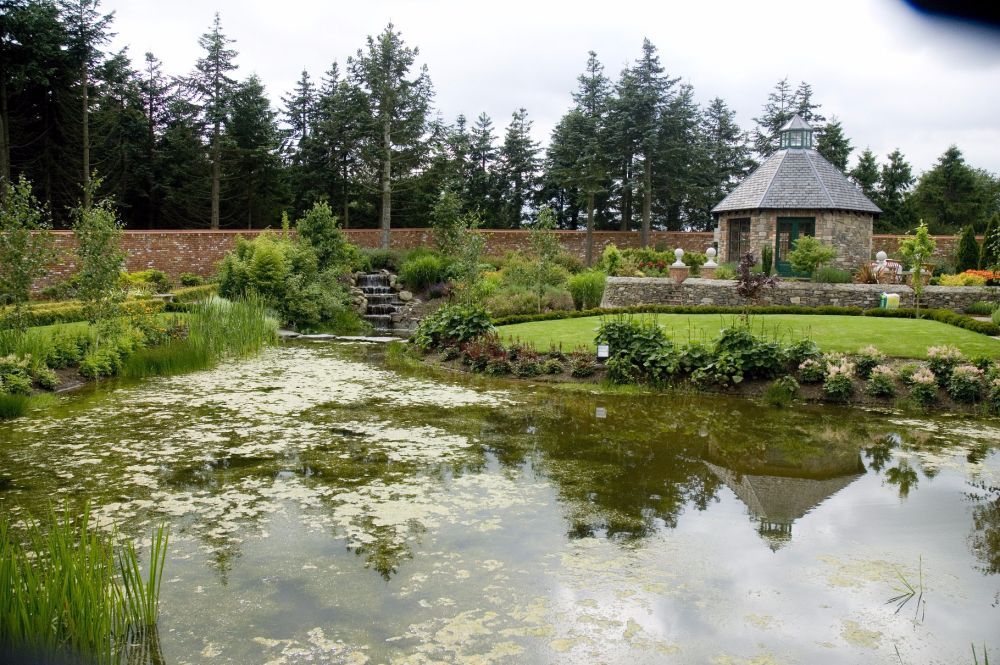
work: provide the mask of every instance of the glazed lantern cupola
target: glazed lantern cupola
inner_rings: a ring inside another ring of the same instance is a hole
[[[780,143],[780,149],[813,148],[813,128],[804,120],[800,116],[796,114],[786,123],[779,129]]]

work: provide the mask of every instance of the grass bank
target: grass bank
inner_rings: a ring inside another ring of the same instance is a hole
[[[912,319],[844,316],[817,316],[772,314],[753,316],[753,329],[756,334],[789,342],[805,339],[814,340],[824,352],[852,353],[867,345],[873,345],[891,357],[924,359],[928,347],[947,344],[956,347],[969,357],[984,356],[1000,358],[1000,340],[934,321]],[[596,349],[594,339],[602,317],[583,317],[568,319],[530,322],[498,327],[498,331],[505,340],[525,343],[542,352],[553,346],[568,350],[580,347]],[[653,317],[675,343],[715,340],[721,329],[731,326],[735,315],[724,314],[651,314],[634,316]]]

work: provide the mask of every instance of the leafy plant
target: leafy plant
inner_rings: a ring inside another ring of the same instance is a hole
[[[826,364],[815,358],[808,358],[798,365],[799,377],[803,383],[818,383],[824,380],[826,373]]]
[[[939,385],[943,386],[947,384],[953,370],[964,361],[964,357],[960,350],[952,346],[945,345],[931,347],[927,349],[928,365],[937,378]]]
[[[946,391],[951,398],[958,402],[972,403],[977,402],[982,398],[984,390],[984,371],[972,365],[964,364],[956,367],[952,370],[946,384]]]
[[[867,346],[859,351],[854,360],[855,369],[859,378],[864,379],[868,379],[873,369],[877,366],[885,362],[886,356],[874,346]]]
[[[774,250],[772,246],[769,244],[762,247],[761,254],[761,258],[762,272],[769,277],[773,271],[773,258]]]
[[[930,234],[926,224],[921,220],[913,236],[908,235],[899,245],[899,253],[907,264],[912,269],[914,277],[912,283],[915,299],[915,306],[919,313],[920,301],[923,290],[923,282],[922,278],[923,266],[933,254],[936,248],[936,242]]]
[[[445,305],[429,316],[424,318],[418,326],[413,338],[415,345],[425,352],[467,342],[488,334],[494,330],[486,311],[481,306],[456,304],[454,305]]]
[[[179,276],[179,282],[184,287],[192,287],[204,285],[205,279],[199,275],[188,272],[182,272]]]
[[[895,395],[895,373],[892,368],[886,365],[878,365],[871,370],[866,386],[866,390],[870,395],[878,397],[889,397]]]
[[[29,182],[21,175],[17,183],[0,182],[0,276],[0,306],[11,305],[6,311],[0,312],[0,328],[10,328],[23,332],[28,326],[24,316],[24,306],[30,300],[32,286],[36,280],[44,276],[54,255],[48,210],[35,199]]]
[[[910,398],[919,405],[927,406],[933,403],[937,398],[937,380],[933,372],[926,368],[920,368],[910,376]]]
[[[797,395],[799,389],[799,385],[795,378],[789,375],[786,375],[772,382],[765,391],[763,395],[763,399],[766,404],[775,407],[785,407],[791,404]]]
[[[853,394],[854,390],[853,380],[854,370],[854,365],[844,359],[838,363],[828,365],[827,371],[823,384],[823,390],[828,399],[838,402],[847,402]]]
[[[446,280],[448,275],[448,262],[443,258],[436,255],[424,255],[408,260],[402,265],[399,275],[400,281],[410,289],[419,292],[424,290],[431,285]]]
[[[787,258],[793,270],[801,274],[814,275],[818,268],[831,261],[837,256],[836,249],[824,244],[813,236],[799,236],[794,242],[794,247],[788,254]]]
[[[73,229],[77,247],[79,285],[78,296],[83,303],[87,320],[98,325],[98,339],[113,333],[111,329],[115,318],[120,315],[120,306],[125,297],[125,292],[119,286],[119,279],[125,259],[125,253],[120,249],[123,226],[117,218],[110,200],[102,199],[89,207],[85,206],[76,210]],[[96,189],[98,183],[92,183],[92,187]]]

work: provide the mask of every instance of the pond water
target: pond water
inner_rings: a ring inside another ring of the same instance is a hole
[[[105,525],[146,540],[153,524],[167,521],[172,535],[161,599],[160,644],[164,663],[551,663],[971,663],[971,642],[1000,654],[1000,428],[997,420],[898,417],[822,406],[777,410],[719,397],[584,394],[387,368],[377,347],[292,343],[211,371],[96,389],[59,398],[46,412],[0,425],[0,509],[19,518],[44,512],[53,503],[90,501]],[[894,602],[906,580],[917,593]]]

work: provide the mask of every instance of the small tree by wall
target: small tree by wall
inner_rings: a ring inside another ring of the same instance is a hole
[[[78,296],[83,303],[87,319],[98,328],[98,339],[112,334],[121,313],[120,306],[125,297],[125,290],[120,287],[119,283],[126,256],[121,247],[123,224],[118,220],[110,199],[103,199],[88,207],[80,207],[74,211],[73,231],[77,242],[78,272],[79,279]],[[90,186],[95,192],[99,185],[99,181],[93,181]]]
[[[788,255],[788,260],[794,270],[801,274],[813,275],[817,269],[836,258],[837,252],[834,248],[824,244],[813,236],[801,236],[794,242],[794,248]]]
[[[963,272],[967,270],[972,270],[978,267],[981,253],[979,244],[976,239],[975,232],[972,226],[970,225],[964,227],[960,236],[956,253],[956,268],[958,272]]]
[[[54,261],[53,238],[48,231],[50,227],[48,210],[35,199],[29,182],[22,175],[16,184],[2,183],[2,192],[0,208],[0,306],[11,306],[0,317],[0,330],[7,329],[20,333],[26,329],[24,306],[30,298],[32,286],[36,280],[46,275],[50,261]]]
[[[914,302],[919,316],[920,300],[923,290],[923,281],[922,276],[923,266],[933,254],[936,248],[936,242],[930,234],[926,224],[921,220],[914,235],[909,235],[900,243],[899,252],[906,264],[913,272],[912,286],[914,293]]]

